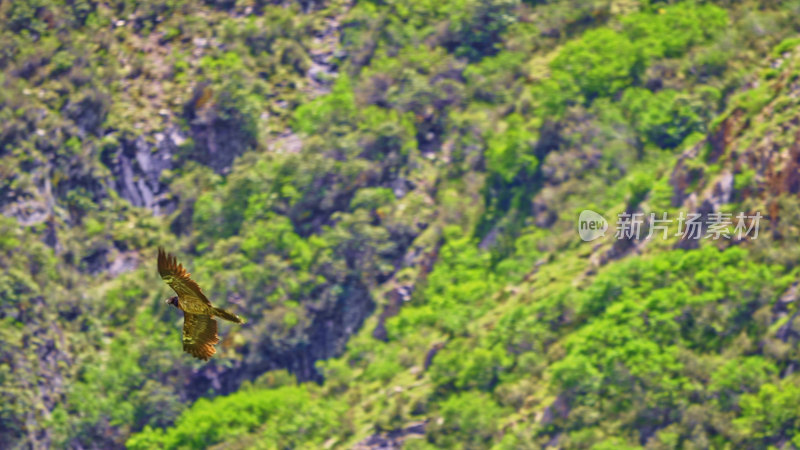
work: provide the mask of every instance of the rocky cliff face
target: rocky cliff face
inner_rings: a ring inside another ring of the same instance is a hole
[[[789,213],[800,189],[800,128],[800,118],[796,113],[800,100],[800,83],[797,70],[798,58],[796,51],[788,51],[772,61],[769,78],[755,78],[733,98],[727,111],[718,118],[705,139],[682,154],[674,168],[670,180],[673,190],[672,204],[705,214],[724,211],[728,203],[740,203],[744,213],[751,215],[758,213],[764,216],[761,231],[788,238],[785,232],[794,214]]]
[[[104,150],[101,160],[111,173],[110,187],[133,206],[150,210],[156,215],[169,215],[176,211],[178,193],[171,192],[163,177],[164,172],[177,170],[188,162],[197,162],[224,176],[229,173],[236,158],[256,147],[255,135],[248,130],[250,126],[230,102],[225,93],[217,93],[206,83],[197,83],[184,106],[180,117],[188,126],[168,124],[159,132],[136,136],[129,133],[118,139],[119,145]],[[308,342],[290,347],[267,340],[249,345],[243,350],[244,358],[230,365],[220,366],[212,362],[192,375],[186,384],[186,395],[191,399],[206,395],[210,389],[221,394],[233,392],[246,380],[252,380],[267,371],[284,368],[289,370],[300,380],[322,381],[322,377],[314,365],[316,361],[340,354],[348,338],[374,310],[374,302],[367,286],[354,277],[333,304],[311,312],[312,320],[308,328]],[[342,56],[339,45],[341,19],[352,5],[347,4],[324,19],[325,25],[312,41],[311,64],[307,70],[311,98],[327,93],[337,74],[338,58]],[[117,263],[125,258],[116,258],[113,263],[104,251],[91,257],[89,273],[118,272]],[[266,143],[266,147],[284,150],[288,141],[300,140],[296,134],[278,134]],[[75,114],[90,127],[99,128],[99,123],[89,124],[92,114],[75,106]],[[178,225],[178,232],[185,231],[192,224],[180,215],[172,225]],[[132,258],[124,269],[131,270],[134,264],[148,264]],[[186,212],[191,216],[192,206],[188,205]]]
[[[169,201],[168,188],[161,180],[162,173],[166,170],[171,170],[178,158],[178,148],[186,140],[177,127],[172,127],[161,133],[157,133],[150,138],[156,142],[149,142],[145,136],[122,138],[119,147],[110,151],[103,155],[104,162],[111,171],[113,178],[113,186],[120,196],[134,206],[150,209],[155,215],[169,214],[174,207]]]
[[[747,244],[758,260],[792,268],[799,256],[800,164],[797,55],[787,51],[739,91],[738,74],[723,60],[736,53],[740,40],[772,45],[759,28],[766,12],[730,11],[710,3],[599,2],[595,5],[507,0],[448,2],[257,1],[81,2],[0,2],[0,297],[0,441],[35,447],[121,448],[129,436],[150,426],[159,437],[194,399],[232,393],[248,383],[272,388],[264,373],[285,368],[317,398],[356,403],[325,446],[355,443],[361,448],[398,448],[418,437],[445,448],[464,438],[473,446],[582,446],[621,428],[642,446],[658,437],[659,426],[681,427],[681,442],[718,424],[695,425],[695,411],[661,420],[674,399],[711,403],[720,392],[687,393],[675,387],[707,385],[723,348],[781,356],[795,339],[795,285],[773,305],[764,305],[778,280],[738,305],[716,290],[721,307],[699,296],[692,305],[672,304],[674,291],[648,300],[667,311],[660,317],[637,311],[649,282],[674,281],[647,253],[664,250],[639,238],[583,244],[574,236],[575,212],[585,208],[633,214],[672,208],[708,215],[734,207],[766,213],[763,231],[781,242]],[[250,320],[243,328],[221,323],[219,353],[207,364],[192,360],[180,351],[181,317],[162,303],[168,291],[155,274],[152,250],[160,244],[179,256],[216,304],[227,305]],[[709,290],[706,279],[743,272],[733,256],[699,255],[729,272],[684,273],[687,295]],[[673,385],[652,374],[650,353],[681,345],[679,354],[661,354],[675,375],[692,381]],[[594,337],[608,331],[644,339],[649,346],[622,352]],[[758,343],[728,340],[727,327],[740,330],[755,315],[754,328],[776,326],[775,339],[759,328]],[[683,264],[672,249],[697,249],[698,241],[674,239],[663,256]],[[776,358],[781,375],[795,370],[797,362]],[[786,9],[776,15],[786,29],[796,30]],[[626,391],[628,379],[658,399]],[[650,403],[627,415],[614,415],[639,400]],[[663,339],[656,319],[678,334]],[[760,275],[735,285],[759,287]],[[641,351],[646,364],[623,358]],[[730,409],[713,416],[726,418],[742,411]],[[732,105],[709,124],[723,104]],[[695,24],[707,15],[715,24]],[[255,434],[240,442],[260,443]]]
[[[0,80],[6,93],[0,95],[0,111],[16,111],[0,129],[0,212],[52,250],[57,262],[46,273],[34,256],[30,272],[51,279],[35,289],[35,282],[22,277],[1,289],[0,319],[27,324],[19,339],[5,339],[0,346],[0,357],[17,379],[13,384],[1,375],[0,399],[7,405],[17,402],[19,392],[33,392],[28,413],[1,407],[0,415],[11,414],[14,418],[0,426],[0,442],[28,442],[34,449],[51,445],[86,446],[87,441],[55,442],[45,422],[68,395],[66,386],[85,381],[84,375],[75,373],[92,352],[103,351],[112,333],[92,335],[76,345],[67,336],[98,329],[84,321],[90,316],[108,318],[116,314],[101,306],[108,293],[57,294],[80,291],[76,286],[97,286],[145,270],[156,283],[154,263],[142,253],[166,222],[177,236],[191,237],[196,196],[209,185],[186,184],[192,194],[174,187],[176,174],[184,174],[186,166],[206,168],[222,184],[239,157],[252,152],[298,152],[303,140],[289,129],[285,115],[287,99],[309,101],[328,92],[339,71],[341,18],[352,4],[322,14],[316,1],[302,5],[304,11],[289,10],[281,17],[298,18],[319,13],[322,26],[310,38],[310,64],[295,63],[288,55],[269,63],[270,70],[291,72],[271,94],[270,107],[255,113],[247,109],[241,90],[199,77],[177,86],[171,52],[187,50],[186,64],[194,70],[208,59],[226,54],[217,29],[219,23],[248,13],[227,2],[205,11],[207,28],[179,32],[178,36],[167,37],[167,29],[146,33],[176,11],[147,6],[114,12],[100,4],[103,20],[113,17],[95,36],[100,49],[81,49],[70,33],[83,25],[59,18],[60,7],[39,9],[28,21],[35,40],[50,30],[60,30],[65,44],[51,54],[22,61],[0,56],[0,67],[11,76]],[[189,359],[171,368],[149,386],[158,391],[164,382],[176,389],[169,394],[188,401],[208,395],[234,392],[241,384],[273,369],[288,369],[300,380],[323,380],[314,363],[341,353],[348,339],[376,308],[367,280],[352,276],[343,280],[341,293],[307,312],[308,322],[302,325],[303,340],[288,343],[258,335],[241,348],[240,358],[223,362],[215,360],[194,370]],[[109,448],[122,446],[118,426],[101,421],[85,432],[97,439],[94,445]],[[106,72],[91,65],[83,51],[101,51],[111,55]],[[34,86],[16,93],[15,77],[27,77]],[[126,300],[131,305],[139,304],[147,294],[144,289]],[[326,215],[348,207],[349,196],[344,203],[328,206]],[[1,257],[0,266],[6,271],[27,256],[15,263]],[[17,241],[36,251],[35,241]],[[274,34],[289,42],[280,26]],[[275,41],[275,36],[267,32],[259,38]],[[295,44],[296,54],[306,52],[302,45]],[[66,61],[55,68],[59,56]],[[180,373],[177,382],[166,381]],[[149,364],[146,355],[138,363]],[[183,253],[176,243],[173,252]],[[251,49],[237,49],[242,55]]]

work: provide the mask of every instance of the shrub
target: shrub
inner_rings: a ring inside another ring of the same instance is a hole
[[[661,9],[659,13],[641,13],[623,16],[621,20],[625,35],[639,48],[646,59],[660,58],[664,57],[673,58],[683,55],[691,46],[703,43],[725,29],[728,24],[728,16],[726,11],[714,5],[709,4],[697,5],[692,2],[684,2]]]
[[[626,115],[631,122],[634,128],[640,135],[662,148],[669,149],[675,148],[688,136],[693,132],[702,130],[707,110],[704,104],[688,95],[667,89],[654,93],[646,89],[634,87],[626,90],[621,101]]]
[[[490,131],[487,136],[486,167],[489,173],[498,177],[507,183],[512,181],[520,171],[533,175],[538,167],[538,161],[533,152],[537,135],[529,130],[520,114],[513,114],[506,118],[505,122],[500,124],[498,131]]]
[[[640,52],[634,44],[624,35],[608,28],[601,28],[588,31],[580,38],[569,42],[563,47],[551,64],[551,70],[565,72],[580,89],[583,95],[590,99],[600,96],[609,96],[630,85],[641,72],[643,68]]]
[[[254,433],[260,434],[260,440],[282,448],[320,444],[324,437],[338,426],[345,406],[342,402],[332,401],[314,402],[305,386],[289,386],[270,390],[248,390],[212,400],[200,399],[179,417],[174,427],[164,430],[147,427],[141,432],[131,437],[126,444],[130,449],[167,448],[203,448],[233,437]]]
[[[451,447],[457,444],[463,445],[485,447],[498,430],[499,421],[505,410],[497,404],[492,397],[487,394],[479,392],[467,392],[451,396],[441,403],[440,415],[442,419],[442,424],[430,427],[429,437],[439,446]]]

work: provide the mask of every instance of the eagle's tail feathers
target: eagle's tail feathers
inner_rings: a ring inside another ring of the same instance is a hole
[[[226,311],[221,308],[214,308],[214,315],[221,318],[232,322],[241,324],[245,323],[245,320],[236,315]]]

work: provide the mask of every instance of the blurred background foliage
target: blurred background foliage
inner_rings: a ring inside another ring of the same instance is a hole
[[[799,327],[796,323],[800,204],[798,123],[800,1],[514,0],[418,1],[280,0],[37,0],[0,3],[0,441],[14,448],[375,448],[389,446],[416,448],[676,448],[800,446]],[[579,241],[574,222],[584,208],[600,212],[612,221],[618,213],[743,212],[764,214],[758,239],[689,242],[679,239]],[[177,254],[213,301],[249,319],[246,327],[221,326],[222,341],[212,362],[198,363],[180,351],[180,317],[162,301],[171,293],[155,274],[154,257],[158,244]]]

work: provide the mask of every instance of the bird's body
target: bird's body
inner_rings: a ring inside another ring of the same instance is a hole
[[[178,295],[167,300],[167,303],[184,312],[183,345],[184,350],[199,359],[207,360],[217,352],[213,346],[219,342],[217,332],[217,324],[213,317],[218,317],[232,322],[241,324],[245,321],[239,317],[220,308],[214,307],[202,292],[199,286],[190,278],[190,274],[177,262],[176,258],[159,247],[158,254],[158,270],[161,277]]]
[[[209,304],[199,303],[201,302],[191,301],[181,302],[180,297],[178,297],[178,302],[175,306],[186,313],[213,316],[215,308]]]

